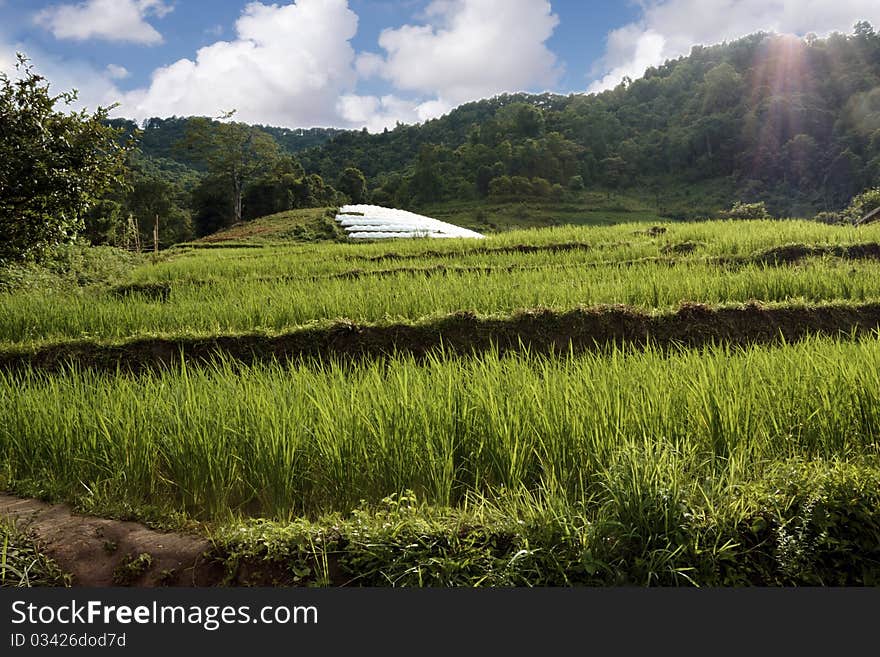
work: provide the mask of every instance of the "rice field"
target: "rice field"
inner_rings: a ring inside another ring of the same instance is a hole
[[[540,562],[567,582],[622,583],[771,583],[826,581],[837,571],[826,563],[829,535],[846,543],[860,567],[835,582],[873,582],[878,562],[865,537],[880,520],[875,483],[880,467],[880,340],[876,328],[859,336],[807,337],[794,343],[621,348],[612,346],[589,353],[482,352],[466,359],[437,350],[422,358],[390,353],[353,362],[332,359],[242,364],[220,354],[208,364],[182,361],[169,368],[134,373],[93,369],[81,363],[53,373],[34,366],[0,373],[0,486],[23,494],[72,501],[95,513],[192,521],[229,529],[255,521],[315,523],[316,531],[365,531],[362,516],[381,508],[396,496],[419,501],[404,525],[426,533],[437,513],[466,515],[470,524],[514,522],[512,546],[525,539],[580,546],[569,556],[583,566],[586,551],[605,566],[581,572]],[[251,332],[279,333],[345,318],[362,324],[429,323],[456,312],[496,318],[539,307],[561,312],[609,303],[660,314],[685,304],[860,304],[880,302],[880,260],[814,254],[880,241],[880,227],[846,228],[789,221],[677,224],[649,234],[639,225],[519,231],[472,242],[454,240],[227,249],[185,249],[134,269],[120,285],[166,284],[168,299],[116,294],[104,286],[85,287],[77,293],[15,292],[0,296],[0,351],[74,340],[87,343],[151,335],[231,336]],[[765,253],[793,244],[812,248],[808,256],[770,261]],[[559,583],[545,575],[484,576],[495,583]],[[610,527],[619,553],[607,552]]]
[[[168,255],[164,261],[132,270],[127,284],[167,284],[167,300],[136,294],[121,296],[99,285],[77,291],[34,291],[0,294],[0,344],[10,345],[76,339],[111,339],[160,334],[210,335],[256,331],[279,333],[315,323],[344,319],[359,323],[412,322],[464,311],[483,316],[509,315],[536,307],[559,311],[603,304],[623,304],[646,310],[670,310],[685,302],[713,304],[744,303],[748,301],[816,303],[833,300],[860,303],[880,299],[880,260],[809,256],[787,267],[765,260],[768,249],[794,243],[814,247],[876,244],[880,237],[877,227],[854,229],[799,222],[716,222],[707,224],[675,225],[659,236],[647,235],[636,225],[608,228],[553,229],[497,235],[485,240],[421,240],[384,244],[271,247],[256,249],[189,250]],[[680,254],[674,247],[689,244]],[[522,253],[523,246],[539,250]]]

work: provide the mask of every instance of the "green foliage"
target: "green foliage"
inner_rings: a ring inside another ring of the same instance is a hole
[[[719,213],[722,218],[740,220],[753,220],[768,219],[772,218],[767,210],[766,205],[763,201],[756,203],[744,203],[739,201],[734,203],[730,210]]]
[[[339,191],[348,196],[352,204],[362,204],[367,202],[367,184],[363,174],[359,169],[352,167],[348,167],[341,174],[338,185]]]
[[[82,236],[92,244],[99,245],[113,243],[123,228],[123,205],[118,201],[108,198],[102,198],[94,203],[85,215]]]
[[[5,520],[0,520],[0,588],[25,587],[62,587],[70,585],[70,577],[64,574],[55,561],[48,556],[34,538]]]
[[[194,118],[189,121],[185,140],[182,145],[196,160],[202,162],[211,176],[226,187],[231,212],[230,223],[240,222],[243,217],[243,200],[245,188],[259,172],[272,165],[282,156],[278,144],[267,133],[242,123],[234,122],[214,123],[204,118]],[[223,116],[224,120],[232,117],[233,111]]]
[[[814,217],[814,221],[829,224],[839,224],[843,223],[847,220],[842,213],[825,211],[817,213]]]
[[[77,94],[66,92],[56,96],[51,95],[45,79],[33,72],[26,58],[19,54],[17,67],[19,78],[11,78],[5,73],[0,73],[0,182],[0,265],[44,254],[49,248],[69,240],[82,230],[87,213],[110,185],[121,185],[125,148],[117,143],[118,132],[104,124],[109,108],[98,108],[92,116],[84,111],[66,114],[56,106],[73,103]]]
[[[854,223],[858,222],[872,211],[880,206],[880,187],[869,189],[854,197],[847,208],[842,214],[845,218]]]
[[[114,570],[112,580],[114,586],[131,586],[147,572],[153,566],[153,557],[148,553],[142,553],[136,556],[128,554]]]

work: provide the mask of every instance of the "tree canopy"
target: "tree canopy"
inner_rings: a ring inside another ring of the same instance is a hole
[[[0,71],[0,263],[40,256],[48,248],[70,239],[82,230],[87,212],[109,187],[125,185],[123,175],[126,146],[120,143],[118,131],[106,124],[109,108],[99,108],[92,114],[85,112],[66,112],[59,108],[76,101],[76,91],[52,95],[47,80],[35,73],[26,57],[19,54],[15,79]]]

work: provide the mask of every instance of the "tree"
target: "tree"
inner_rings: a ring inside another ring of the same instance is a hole
[[[735,105],[740,101],[743,91],[743,79],[733,66],[725,62],[714,67],[705,74],[703,85],[703,111],[712,113],[723,111]]]
[[[341,174],[338,184],[338,190],[347,195],[353,204],[362,204],[367,202],[367,185],[364,175],[359,168],[352,167],[347,167]]]
[[[192,222],[188,213],[174,203],[174,190],[169,182],[156,177],[146,176],[137,176],[133,182],[132,188],[126,199],[127,210],[137,219],[142,241],[152,244],[154,221],[159,217],[160,233],[160,243],[164,246],[193,238]]]
[[[28,59],[18,53],[17,80],[0,71],[0,264],[41,255],[49,248],[70,239],[83,229],[85,217],[92,206],[111,185],[123,183],[124,159],[127,146],[118,143],[119,131],[104,124],[112,107],[98,108],[93,115],[83,111],[66,113],[56,108],[57,104],[69,105],[77,99],[76,90],[52,96],[45,78],[34,73]]]
[[[300,187],[305,174],[301,164],[292,156],[286,156],[279,159],[269,171],[255,179],[245,190],[243,202],[243,218],[248,220],[289,210],[297,207],[297,191]]]
[[[206,167],[210,176],[225,183],[232,210],[232,222],[241,222],[244,191],[248,183],[262,172],[272,167],[281,155],[280,149],[273,137],[258,128],[235,122],[218,123],[202,117],[189,120],[184,141],[184,148]],[[223,114],[220,118],[225,121],[234,116],[235,110]]]
[[[111,199],[101,199],[91,205],[84,217],[84,226],[82,234],[93,245],[99,245],[112,243],[122,228],[122,206],[118,201]]]
[[[419,203],[424,203],[438,200],[443,197],[443,179],[440,172],[440,163],[445,153],[444,147],[431,144],[426,144],[421,147],[413,176],[410,184],[412,193]]]

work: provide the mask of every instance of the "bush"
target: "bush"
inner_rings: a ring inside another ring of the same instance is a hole
[[[720,212],[721,218],[728,219],[769,219],[773,218],[767,210],[765,203],[764,201],[756,203],[746,203],[738,202],[734,203],[730,210]]]
[[[822,211],[815,215],[813,220],[821,223],[830,224],[841,224],[847,222],[847,218],[842,213]]]
[[[854,197],[847,208],[842,213],[845,219],[853,223],[860,221],[865,216],[878,207],[880,207],[880,187],[867,190]]]

